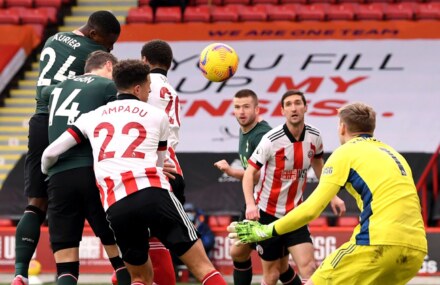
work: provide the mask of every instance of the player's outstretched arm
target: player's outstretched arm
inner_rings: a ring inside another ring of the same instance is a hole
[[[321,181],[317,187],[307,199],[306,201],[301,204],[282,218],[278,220],[274,223],[274,228],[277,233],[281,235],[295,230],[307,224],[318,217],[337,193],[339,192],[340,186],[336,184]]]
[[[43,153],[41,161],[41,168],[42,173],[47,174],[48,169],[54,165],[57,161],[59,156],[60,155],[78,143],[72,135],[66,130],[62,135],[48,146]]]
[[[316,189],[307,200],[282,218],[268,225],[261,225],[260,223],[253,221],[234,222],[227,228],[230,233],[229,237],[238,241],[238,243],[248,243],[262,241],[276,235],[281,235],[295,230],[305,225],[314,219],[317,218],[340,189],[340,186],[332,183],[323,183],[321,181]]]

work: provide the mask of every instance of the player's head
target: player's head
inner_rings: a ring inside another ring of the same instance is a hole
[[[93,73],[107,78],[112,80],[112,74],[113,66],[118,62],[117,58],[113,55],[107,52],[101,51],[100,50],[91,53],[88,57],[85,64],[84,73]]]
[[[307,103],[304,95],[305,94],[298,90],[289,90],[283,94],[281,101],[281,110],[286,119],[286,122],[293,125],[304,124],[304,117],[307,110]]]
[[[118,93],[128,93],[134,95],[144,102],[148,101],[148,96],[150,92],[150,75],[149,77],[150,70],[149,66],[139,60],[122,60],[114,66],[113,71],[113,79],[117,88]]]
[[[142,60],[150,66],[150,68],[158,67],[167,70],[169,69],[172,63],[173,55],[172,50],[169,44],[162,40],[152,40],[148,42],[142,47],[141,54]]]
[[[86,25],[80,28],[80,31],[84,33],[88,37],[97,43],[105,47],[107,51],[111,51],[120,34],[121,29],[119,21],[117,19],[111,12],[102,10],[103,11],[97,11],[91,14],[88,19]]]
[[[258,119],[259,109],[258,102],[258,98],[255,92],[249,89],[242,89],[237,92],[234,96],[233,101],[234,111],[234,115],[242,128],[251,127],[257,123]]]
[[[340,120],[339,125],[338,131],[341,144],[343,144],[354,136],[361,134],[366,134],[373,135],[375,129],[376,123],[376,113],[373,108],[363,103],[359,102],[356,102],[345,105],[338,110],[338,115]]]

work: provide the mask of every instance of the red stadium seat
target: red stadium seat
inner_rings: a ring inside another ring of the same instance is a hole
[[[311,4],[321,3],[328,4],[333,4],[337,2],[337,0],[308,0],[308,3]]]
[[[414,3],[407,2],[405,3],[393,4],[389,4],[385,6],[384,11],[384,16],[386,20],[413,20],[414,18]]]
[[[328,5],[326,4],[311,4],[309,5],[302,5],[298,7],[297,12],[297,19],[302,21],[307,20],[320,21],[324,21],[326,17],[326,9]]]
[[[361,4],[365,3],[365,0],[339,0],[337,1],[339,4],[348,3],[352,3]]]
[[[383,12],[383,5],[380,3],[372,3],[374,4],[360,5],[359,6],[356,12],[356,19],[359,20],[383,20],[384,13]]]
[[[47,14],[49,22],[52,23],[57,23],[58,21],[58,9],[54,7],[40,7],[35,9],[40,10]]]
[[[20,15],[22,24],[34,24],[41,25],[45,27],[48,23],[48,16],[46,11],[37,9],[23,9],[21,10],[20,11]]]
[[[208,217],[208,225],[212,228],[210,229],[223,228],[225,229],[232,221],[232,220],[231,216],[227,215],[213,215]]]
[[[311,227],[326,227],[328,226],[328,222],[326,217],[318,217],[318,218],[312,221],[308,224]]]
[[[238,7],[234,5],[234,6],[229,5],[227,6],[214,6],[211,12],[211,20],[214,22],[237,22],[239,18],[239,11],[238,13],[239,8]]]
[[[270,4],[275,5],[279,4],[279,0],[251,0],[251,1],[253,5],[260,4]]]
[[[10,227],[14,226],[14,224],[13,220],[5,218],[0,218],[0,227]]]
[[[60,8],[62,4],[62,1],[60,0],[34,0],[34,3],[35,7],[53,7],[57,9],[61,9]]]
[[[144,7],[135,8],[137,7],[131,8],[129,10],[126,18],[126,22],[127,24],[136,23],[152,23],[153,21],[153,15],[152,8],[149,6],[142,6]]]
[[[365,0],[366,5],[367,4],[374,3],[393,3],[396,1],[392,0]]]
[[[17,25],[20,24],[20,16],[18,12],[14,10],[8,9],[0,9],[0,24],[13,24]]]
[[[223,4],[226,5],[234,4],[245,5],[249,5],[251,4],[251,0],[223,0]]]
[[[179,7],[158,7],[156,11],[155,18],[155,22],[158,23],[178,23],[182,21],[182,15],[181,8]]]
[[[33,0],[5,0],[5,6],[8,7],[22,7],[31,8],[33,5]]]
[[[183,22],[210,22],[211,18],[210,9],[212,8],[208,6],[192,6],[194,7],[188,6],[190,7],[186,7],[183,17]]]
[[[346,227],[354,227],[358,225],[359,223],[359,218],[354,216],[347,216],[345,217],[339,217],[337,220],[336,224],[337,226]]]
[[[267,10],[268,20],[271,21],[294,21],[296,18],[296,13],[295,4],[283,4],[285,5],[280,5],[268,7]]]
[[[329,5],[327,11],[327,19],[330,20],[353,20],[355,16],[355,7],[359,4],[353,3],[342,3],[344,4]]]
[[[266,7],[263,5],[255,5],[251,6],[246,6],[239,10],[239,20],[243,22],[250,21],[265,21],[267,20],[267,16]]]
[[[307,4],[308,2],[308,0],[280,0],[280,4]]]
[[[215,6],[219,6],[223,4],[222,0],[194,0],[194,4],[197,6],[204,5]]]
[[[421,3],[423,4],[418,4],[415,8],[415,18],[418,20],[440,20],[440,8],[437,3]]]

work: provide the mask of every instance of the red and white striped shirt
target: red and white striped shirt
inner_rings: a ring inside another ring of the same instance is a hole
[[[170,135],[168,139],[168,148],[166,162],[174,165],[177,173],[183,176],[182,170],[176,155],[175,151],[179,142],[180,118],[180,113],[181,107],[178,95],[174,88],[169,83],[166,75],[166,71],[161,69],[153,69],[150,74],[150,78],[151,82],[150,87],[151,91],[148,99],[148,103],[164,111],[168,115],[170,126]]]
[[[158,159],[163,161],[167,147],[167,140],[169,133],[168,117],[163,111],[147,103],[139,101],[134,95],[120,94],[117,100],[88,113],[82,115],[68,131],[73,135],[78,142],[88,138],[92,146],[94,159],[94,168],[98,187],[100,191],[102,204],[105,210],[117,201],[139,190],[149,187],[158,187],[170,191],[170,185],[167,178],[163,173],[162,168],[157,166],[163,163],[158,163]]]
[[[281,125],[274,128],[263,136],[258,146],[248,161],[255,168],[261,170],[259,182],[255,187],[254,196],[256,203],[261,210],[269,214],[280,218],[289,212],[301,203],[307,180],[307,172],[314,158],[320,158],[323,153],[323,148],[322,139],[319,130],[309,125],[305,125],[299,141],[296,141],[288,129],[286,125]]]

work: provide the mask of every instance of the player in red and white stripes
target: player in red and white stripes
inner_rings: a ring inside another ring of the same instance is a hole
[[[118,90],[118,100],[81,116],[69,130],[64,133],[45,150],[42,160],[42,169],[45,173],[63,152],[88,138],[93,149],[95,174],[100,188],[103,205],[121,251],[123,259],[131,276],[132,284],[153,284],[153,277],[148,262],[149,236],[155,236],[168,248],[179,256],[196,278],[206,285],[226,285],[224,279],[211,263],[206,254],[197,232],[187,216],[181,204],[172,192],[168,179],[162,168],[167,148],[167,141],[169,133],[169,124],[168,117],[163,111],[146,103],[150,90],[149,67],[140,61],[134,60],[126,60],[118,63],[113,69],[113,78]]]
[[[319,130],[305,123],[304,117],[308,107],[303,93],[296,90],[288,90],[281,99],[282,112],[286,119],[285,124],[276,127],[264,135],[256,149],[248,161],[249,165],[245,172],[243,179],[243,187],[246,203],[246,218],[252,220],[258,220],[263,224],[268,224],[284,216],[303,201],[303,192],[306,186],[308,170],[311,166],[319,179],[323,165],[323,144]],[[312,275],[317,266],[314,257],[314,250],[308,227],[306,226],[293,232],[258,244],[257,249],[262,260],[263,270],[263,285],[275,285],[280,274],[277,260],[290,253],[298,267],[303,283]],[[345,211],[345,203],[337,197],[333,201],[333,207],[338,208],[340,215]],[[254,176],[260,169],[260,178],[258,183],[254,188]],[[300,284],[299,278],[293,283],[288,284]]]
[[[168,71],[172,64],[173,54],[171,47],[167,42],[160,40],[151,40],[142,47],[141,53],[142,61],[150,67],[150,78],[151,82],[148,103],[162,110],[168,115],[170,130],[170,134],[168,138],[168,147],[164,164],[168,166],[169,171],[173,176],[169,180],[173,192],[183,205],[185,201],[184,191],[185,185],[183,177],[183,173],[176,155],[175,151],[179,142],[179,132],[181,123],[180,116],[180,111],[181,107],[178,94],[168,81],[167,75]],[[158,285],[163,284],[176,285],[176,277],[171,256],[168,250],[160,242],[157,238],[152,237],[150,240],[150,256],[154,270],[154,280]]]

